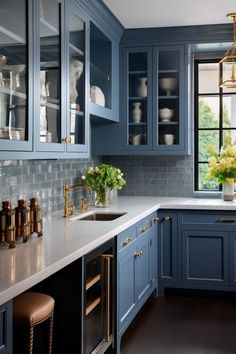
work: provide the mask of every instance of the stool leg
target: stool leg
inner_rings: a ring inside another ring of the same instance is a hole
[[[34,328],[31,324],[30,326],[30,330],[29,341],[29,354],[32,354],[33,352],[33,340]]]
[[[54,318],[53,312],[49,320],[49,349],[48,353],[51,354],[52,352],[52,345],[53,329],[53,316]]]

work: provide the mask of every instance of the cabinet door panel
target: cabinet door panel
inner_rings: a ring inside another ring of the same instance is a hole
[[[235,287],[236,285],[236,234],[235,232],[231,232],[230,235],[230,285],[231,287]]]
[[[134,256],[135,258],[135,291],[136,295],[135,296],[137,301],[141,301],[143,299],[150,288],[149,266],[149,238],[147,234],[144,234],[136,243]]]
[[[16,12],[16,2],[12,0],[2,2],[0,17],[1,26],[0,29],[0,150],[19,150],[30,151],[32,148],[32,125],[29,116],[29,110],[33,108],[31,107],[32,91],[32,65],[27,65],[32,59],[32,45],[28,45],[32,42],[32,32],[31,23],[26,16],[32,17],[31,1],[21,0],[17,3],[18,7]]]
[[[119,283],[118,290],[118,313],[119,329],[121,330],[126,323],[129,319],[135,306],[135,259],[134,254],[135,248],[128,245],[128,248],[122,252],[122,256],[118,262],[118,279]]]
[[[159,281],[163,283],[173,283],[177,282],[178,275],[177,262],[177,239],[178,235],[177,224],[177,213],[168,211],[158,213],[160,220],[158,223],[158,263]]]
[[[227,257],[228,253],[228,233],[200,230],[187,230],[182,232],[182,277],[183,283],[199,284],[208,288],[215,286],[226,286],[228,282],[228,267],[227,265],[228,261]]]

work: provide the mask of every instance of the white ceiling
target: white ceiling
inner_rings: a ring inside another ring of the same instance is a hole
[[[126,28],[160,27],[174,26],[197,25],[209,24],[230,23],[226,16],[229,12],[236,12],[236,0],[155,0],[103,0],[104,2],[123,25]]]

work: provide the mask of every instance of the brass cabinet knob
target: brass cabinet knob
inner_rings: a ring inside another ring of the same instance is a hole
[[[67,143],[71,143],[71,141],[72,141],[70,137],[66,137],[62,139],[62,142]]]
[[[142,250],[137,250],[135,253],[136,258],[137,257],[141,257],[143,254]]]
[[[168,221],[172,218],[169,216],[167,216],[163,218],[165,222],[166,221]]]
[[[126,239],[122,241],[122,246],[126,246],[127,245],[134,240],[133,239],[132,237],[127,237]]]

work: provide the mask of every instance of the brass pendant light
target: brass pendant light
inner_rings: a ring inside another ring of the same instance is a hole
[[[226,16],[233,21],[233,28],[234,32],[233,33],[233,43],[231,47],[226,53],[223,58],[219,63],[220,66],[222,65],[222,71],[219,67],[219,87],[226,88],[236,88],[236,13],[230,13]]]

